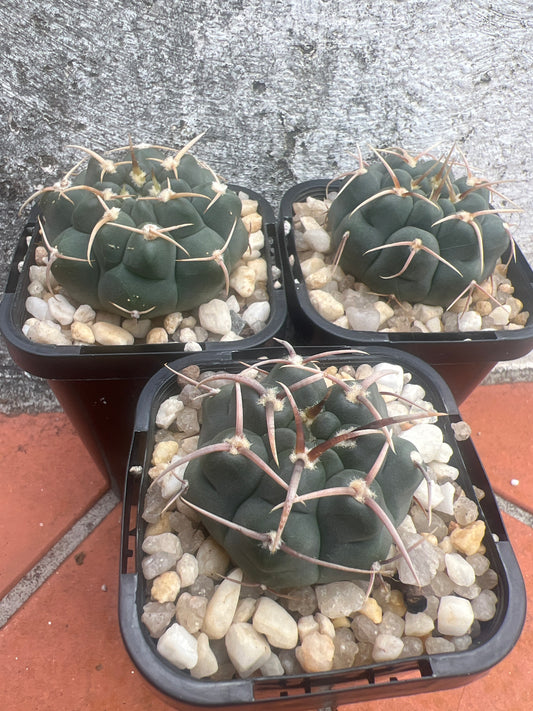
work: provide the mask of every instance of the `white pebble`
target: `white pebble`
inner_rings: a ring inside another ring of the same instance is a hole
[[[373,661],[380,662],[397,659],[401,654],[404,646],[402,640],[399,638],[390,634],[382,633],[377,635],[372,652]]]
[[[280,605],[270,598],[262,597],[258,602],[253,618],[253,626],[255,630],[261,634],[265,635],[271,646],[283,649],[291,649],[297,646],[298,638],[298,627],[296,622],[292,616]]]
[[[172,423],[176,420],[177,415],[184,407],[183,401],[176,395],[168,398],[161,404],[156,415],[156,426],[163,429],[168,429]]]
[[[249,298],[253,293],[257,279],[257,275],[254,269],[248,264],[241,264],[233,271],[230,277],[230,287],[234,289],[242,298]]]
[[[26,309],[30,315],[42,321],[50,319],[51,317],[47,302],[39,297],[29,296],[26,300],[25,305]]]
[[[482,324],[482,317],[478,312],[469,310],[463,314],[459,314],[458,319],[458,328],[460,332],[475,331],[481,330]]]
[[[253,628],[252,624],[244,622],[239,622],[231,625],[225,637],[225,641],[227,653],[237,672],[241,678],[246,678],[252,674],[255,670],[263,666],[270,659],[271,651],[270,647],[266,639]]]
[[[157,651],[166,659],[171,663],[180,669],[192,669],[198,662],[198,644],[196,638],[189,633],[186,629],[177,623],[173,623],[168,629],[159,639],[157,645]]]
[[[232,622],[237,606],[241,590],[242,572],[240,569],[234,569],[229,573],[228,578],[224,579],[216,588],[208,604],[203,624],[202,629],[210,639],[222,639],[227,632]]]
[[[62,294],[57,294],[48,300],[47,305],[52,318],[63,326],[68,326],[73,322],[76,309]]]
[[[441,430],[437,425],[431,424],[421,423],[414,426],[401,434],[402,438],[406,439],[415,445],[422,457],[424,462],[429,463],[436,459],[443,443],[443,435]]]
[[[446,570],[449,578],[457,585],[466,587],[472,585],[475,581],[476,575],[471,565],[458,553],[447,553],[445,557]]]
[[[72,341],[62,333],[58,324],[55,324],[49,321],[43,321],[37,320],[30,325],[25,334],[32,342],[49,345],[56,345],[60,346],[67,345],[72,345]]]
[[[270,316],[270,305],[268,301],[259,301],[249,305],[242,314],[243,320],[253,329],[258,324],[262,324],[264,326]]]
[[[220,299],[214,299],[199,306],[198,312],[200,325],[208,331],[221,335],[223,335],[231,330],[231,318],[229,309],[226,303]]]
[[[459,636],[467,634],[474,620],[474,615],[471,602],[463,598],[452,596],[445,596],[441,598],[438,610],[438,630],[440,634],[448,636]]]

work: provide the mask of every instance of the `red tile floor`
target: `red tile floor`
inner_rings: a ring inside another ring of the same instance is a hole
[[[121,506],[90,459],[63,413],[33,415],[0,418],[0,449],[4,495],[0,500],[0,670],[1,708],[10,711],[113,711],[126,708],[130,711],[162,711],[168,707],[145,682],[128,657],[119,631],[117,610]],[[529,474],[533,453],[533,383],[482,385],[461,405],[462,417],[470,423],[478,452],[504,511],[503,518],[525,580],[530,605],[533,601],[533,479]],[[521,636],[513,651],[483,678],[455,690],[341,706],[342,711],[399,711],[408,708],[417,711],[455,710],[460,711],[519,711],[533,708],[533,622],[529,614]],[[52,569],[52,574],[42,582],[46,569]]]

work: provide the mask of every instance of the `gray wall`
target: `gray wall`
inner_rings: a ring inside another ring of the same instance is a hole
[[[41,183],[53,181],[71,164],[74,153],[67,144],[82,144],[98,150],[140,140],[179,146],[201,131],[208,132],[195,151],[227,179],[261,192],[275,205],[291,184],[315,177],[330,177],[353,166],[349,153],[357,146],[400,144],[417,152],[441,141],[444,150],[456,141],[488,178],[518,181],[505,186],[506,195],[519,201],[528,212],[515,219],[514,235],[528,258],[533,258],[528,190],[532,182],[533,2],[504,0],[442,0],[434,3],[415,0],[141,0],[91,0],[90,4],[61,0],[3,0],[0,6],[3,63],[0,78],[0,288],[4,287],[17,234],[24,220],[16,215],[19,204]],[[57,407],[45,384],[20,373],[2,345],[0,353],[0,411],[10,412]]]

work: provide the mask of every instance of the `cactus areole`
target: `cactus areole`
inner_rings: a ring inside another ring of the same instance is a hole
[[[178,496],[199,513],[206,528],[244,572],[246,580],[279,590],[326,582],[373,577],[390,554],[392,543],[410,564],[409,555],[395,529],[408,513],[412,498],[423,477],[418,452],[410,442],[391,433],[390,427],[398,418],[388,417],[386,404],[377,387],[377,374],[359,381],[351,374],[326,375],[319,365],[321,355],[302,359],[286,344],[290,353],[286,359],[257,362],[259,368],[272,367],[264,377],[251,376],[245,371],[231,376],[220,388],[220,374],[201,381],[199,387],[206,392],[202,407],[202,426],[197,450],[171,463],[158,477],[173,470],[184,485]],[[419,411],[418,416],[429,417],[428,411]],[[214,379],[218,381],[216,389],[209,387]]]
[[[95,308],[133,317],[146,316],[151,317],[192,308],[216,296],[229,282],[229,275],[248,245],[248,232],[241,219],[241,202],[237,194],[221,183],[212,171],[187,152],[197,138],[182,149],[169,155],[170,149],[142,145],[109,152],[105,158],[84,148],[87,160],[77,164],[57,185],[45,188],[31,198],[39,196],[41,233],[50,252],[49,262],[52,274],[74,299]]]
[[[499,213],[518,212],[516,208],[493,208],[491,202],[499,194],[488,180],[475,177],[462,156],[462,162],[453,160],[451,153],[443,160],[435,160],[424,154],[414,157],[402,149],[376,150],[377,160],[369,165],[360,158],[358,170],[344,177],[337,195],[333,200],[328,213],[328,225],[333,237],[334,246],[339,249],[341,268],[379,294],[394,294],[399,300],[447,307],[475,285],[479,285],[493,273],[498,260],[510,245],[509,229]],[[467,173],[456,179],[451,170],[461,164]]]

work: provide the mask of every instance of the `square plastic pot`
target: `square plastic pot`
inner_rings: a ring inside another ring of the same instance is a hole
[[[454,451],[451,463],[460,470],[458,481],[470,499],[476,500],[473,486],[481,488],[485,495],[479,503],[479,515],[488,527],[484,541],[492,567],[498,574],[499,582],[495,591],[498,597],[497,614],[491,621],[481,623],[481,632],[467,651],[423,656],[325,673],[312,673],[293,676],[254,678],[218,682],[193,679],[188,672],[177,669],[157,653],[156,644],[141,621],[145,596],[145,582],[142,575],[142,544],[146,524],[141,517],[145,492],[151,480],[148,474],[154,441],[155,416],[160,405],[165,399],[178,393],[177,378],[166,369],[159,371],[144,388],[138,403],[123,506],[121,562],[119,590],[119,616],[123,641],[135,665],[152,687],[168,704],[180,709],[215,709],[219,710],[278,709],[282,711],[303,711],[363,701],[444,690],[464,685],[484,675],[510,652],[518,639],[525,620],[526,598],[524,582],[484,469],[470,440],[455,441],[451,424],[462,419],[449,388],[433,369],[410,354],[388,348],[368,347],[365,355],[334,356],[321,360],[322,366],[384,362],[398,363],[412,375],[412,382],[422,384],[433,407],[447,415],[440,420],[446,442],[450,443]],[[202,369],[236,372],[243,366],[238,361],[254,362],[259,356],[275,357],[286,354],[282,348],[266,351],[241,353],[234,357],[229,353],[213,355],[201,353],[170,365],[177,369],[196,363]],[[297,352],[305,357],[324,349],[297,347]]]
[[[5,339],[8,351],[16,364],[29,374],[45,379],[65,412],[71,421],[98,467],[108,479],[113,490],[122,497],[136,403],[142,388],[153,374],[166,362],[185,355],[184,344],[176,343],[109,347],[100,345],[51,346],[33,343],[22,334],[22,326],[27,316],[25,309],[29,279],[29,268],[34,262],[35,245],[39,241],[36,210],[22,232],[13,258],[3,300],[0,305],[0,329]],[[267,262],[270,316],[265,328],[261,332],[238,341],[218,343],[207,342],[201,345],[208,352],[230,351],[259,346],[283,332],[287,316],[287,307],[284,289],[275,283],[273,267],[281,271],[282,266],[273,209],[262,196],[246,188],[231,186],[236,191],[241,191],[259,203],[259,211],[262,217],[265,240],[263,255]]]
[[[529,353],[533,348],[533,316],[523,329],[517,330],[442,333],[384,333],[352,330],[333,325],[321,316],[312,305],[308,295],[295,245],[293,221],[293,203],[304,202],[309,197],[324,199],[329,180],[319,179],[295,185],[284,194],[280,206],[280,246],[283,254],[289,315],[294,327],[294,341],[304,343],[337,344],[356,346],[368,344],[391,346],[418,356],[437,370],[447,382],[457,402],[462,403],[499,361],[513,360]],[[514,295],[522,301],[526,310],[533,314],[533,271],[517,245],[516,261],[512,261],[507,274],[515,288]],[[331,189],[336,187],[334,182]]]

